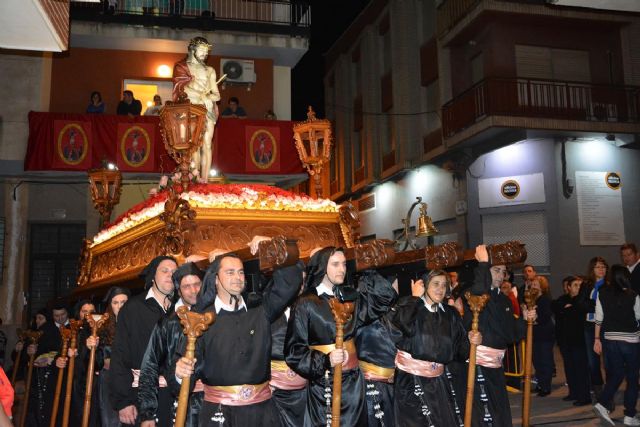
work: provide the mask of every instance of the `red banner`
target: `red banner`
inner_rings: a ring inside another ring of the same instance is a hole
[[[95,114],[91,115],[29,112],[29,138],[24,167],[25,171],[46,170],[83,171],[101,166],[103,160],[114,162],[124,172],[141,172],[170,173],[177,167],[166,151],[161,136],[158,117],[148,116],[135,117]],[[213,165],[226,174],[265,175],[283,175],[304,173],[293,140],[292,121],[221,119],[216,125]]]
[[[226,174],[274,175],[297,174],[304,173],[293,139],[293,123],[289,121],[255,120],[221,118],[216,125],[214,166],[218,167]]]
[[[62,120],[54,120],[54,140],[52,141],[54,145],[52,164],[55,168],[63,170],[87,170],[91,163],[91,123],[84,121]]]
[[[154,145],[155,129],[152,124],[136,123],[119,123],[117,137],[118,145],[117,156],[117,165],[120,170],[124,172],[152,172],[155,170],[153,151],[154,153]]]
[[[245,168],[247,172],[262,172],[273,171],[277,173],[280,171],[280,151],[278,146],[280,141],[280,129],[276,127],[245,126],[245,133],[246,157]]]

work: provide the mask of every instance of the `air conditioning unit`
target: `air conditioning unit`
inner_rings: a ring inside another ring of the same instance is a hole
[[[233,83],[256,83],[256,75],[254,69],[254,60],[232,59],[221,59],[221,73],[227,75],[226,81]]]

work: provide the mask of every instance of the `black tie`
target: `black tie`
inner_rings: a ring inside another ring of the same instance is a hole
[[[231,295],[230,299],[230,303],[232,303],[234,304],[234,312],[239,310],[239,300],[238,296],[234,295]],[[234,302],[235,299],[235,303],[232,302]]]

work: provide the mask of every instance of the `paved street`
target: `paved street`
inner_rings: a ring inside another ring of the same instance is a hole
[[[609,425],[604,423],[595,415],[591,406],[575,407],[569,402],[565,402],[561,399],[567,395],[568,389],[564,384],[565,379],[561,359],[556,347],[555,360],[556,358],[557,375],[553,380],[552,391],[551,395],[542,398],[532,393],[531,410],[531,426],[592,426]],[[522,421],[522,393],[510,393],[511,408],[514,426],[520,426]],[[617,425],[623,426],[623,411],[622,400],[625,384],[624,382],[616,397],[616,408],[611,417]]]

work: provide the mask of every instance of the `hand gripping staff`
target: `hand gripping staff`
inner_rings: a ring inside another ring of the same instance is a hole
[[[197,339],[204,333],[215,320],[215,313],[209,312],[202,314],[189,311],[186,306],[182,306],[177,309],[177,314],[183,327],[183,331],[187,338],[186,352],[185,357],[190,360],[193,360],[195,356],[195,347]],[[184,427],[190,390],[190,382],[191,376],[182,378],[174,427]]]
[[[92,389],[93,385],[96,345],[91,348],[89,363],[87,370],[85,398],[83,412],[82,427],[88,427],[91,408]],[[92,332],[91,336],[96,339],[97,337],[98,330],[101,329],[108,320],[110,316],[109,313],[99,314],[93,314],[87,313],[85,318]]]

